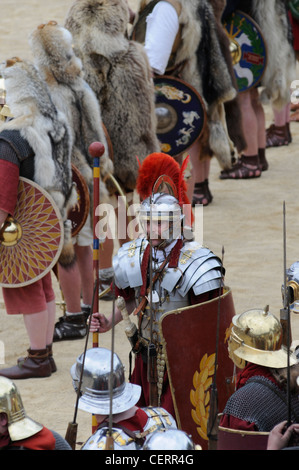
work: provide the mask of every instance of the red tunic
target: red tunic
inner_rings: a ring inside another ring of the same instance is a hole
[[[26,439],[17,441],[10,441],[9,434],[4,435],[0,437],[0,449],[8,446],[11,447],[23,447],[30,450],[54,450],[56,442],[55,438],[53,434],[50,430],[43,426],[43,429],[37,433],[30,437]]]
[[[55,294],[52,285],[51,273],[48,273],[46,276],[32,284],[24,287],[8,288],[3,288],[3,296],[5,303],[7,314],[25,314],[38,313],[47,309],[47,304],[55,299]],[[9,214],[13,215],[17,201],[19,174],[19,167],[14,163],[0,159],[0,209]]]

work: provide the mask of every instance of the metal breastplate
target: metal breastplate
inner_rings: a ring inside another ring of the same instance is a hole
[[[222,281],[221,264],[220,259],[216,256],[207,248],[201,246],[195,242],[186,242],[180,251],[178,265],[170,268],[167,264],[160,279],[156,282],[153,289],[152,303],[153,321],[152,327],[158,343],[160,342],[158,331],[158,326],[159,320],[164,313],[184,307],[189,304],[189,292],[193,290],[194,295],[199,295],[212,290],[217,289]],[[124,244],[113,259],[113,265],[115,277],[115,282],[118,288],[123,289],[130,287],[135,289],[135,298],[138,300],[141,286],[143,282],[141,270],[143,255],[148,244],[147,239],[138,239]],[[142,335],[149,339],[151,325],[150,324],[150,309],[149,305],[146,309],[141,325]],[[154,266],[153,271],[157,268]]]
[[[155,342],[160,343],[159,326],[159,321],[162,315],[167,312],[188,306],[190,304],[188,294],[183,297],[175,289],[169,292],[161,286],[161,282],[157,281],[153,286],[152,301],[152,306],[148,303],[142,315],[141,328],[142,336],[149,341],[151,337],[151,328],[153,336],[152,338]],[[151,314],[152,316],[152,328],[151,325]]]
[[[148,415],[148,420],[144,427],[144,431],[147,435],[158,430],[175,429],[177,428],[176,422],[172,415],[163,408],[161,407],[146,407],[141,409]]]

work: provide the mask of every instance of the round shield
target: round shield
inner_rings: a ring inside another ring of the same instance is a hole
[[[76,166],[72,164],[72,180],[76,183],[77,199],[77,204],[70,210],[68,214],[68,218],[71,222],[72,226],[72,235],[73,237],[77,235],[85,224],[89,212],[90,206],[90,201],[89,192],[87,184],[82,175],[76,167]]]
[[[154,78],[155,92],[155,102],[157,121],[157,136],[160,142],[161,147],[161,151],[175,157],[186,151],[196,141],[200,138],[205,122],[205,108],[202,99],[195,89],[183,81],[177,78],[169,76],[161,76]]]
[[[1,261],[0,280],[1,287],[22,287],[37,281],[46,275],[56,263],[61,253],[64,240],[63,223],[60,212],[56,204],[50,195],[36,183],[25,178],[20,177],[19,182],[17,203],[13,216],[8,218],[4,226],[1,231],[0,256]]]
[[[259,27],[254,20],[244,13],[240,11],[235,11],[224,23],[224,28],[230,41],[230,47],[235,75],[239,92],[245,91],[257,85],[262,79],[267,63],[267,53],[265,41]]]

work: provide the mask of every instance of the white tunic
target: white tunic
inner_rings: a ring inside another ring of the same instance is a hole
[[[152,12],[148,15],[146,21],[147,25],[146,27],[145,44],[144,46],[152,69],[156,74],[160,75],[164,74],[167,66],[174,42],[179,29],[179,21],[177,13],[174,7],[166,1],[160,1],[154,8]]]

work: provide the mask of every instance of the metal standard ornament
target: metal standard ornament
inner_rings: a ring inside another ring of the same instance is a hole
[[[162,76],[154,78],[156,106],[157,126],[156,134],[160,142],[161,151],[174,157],[184,152],[198,140],[201,136],[205,121],[205,110],[203,102],[196,90],[182,80],[169,76]]]
[[[259,27],[252,18],[240,11],[236,11],[224,22],[224,28],[230,41],[230,47],[235,75],[239,92],[245,91],[257,85],[262,79],[267,63],[267,53],[265,41]]]
[[[46,191],[33,181],[20,177],[19,180],[17,204],[13,216],[8,218],[3,227],[0,234],[0,258],[1,262],[0,281],[0,286],[10,288],[26,286],[44,277],[56,263],[60,255],[64,240],[63,224],[60,212],[53,199]]]
[[[76,206],[71,209],[68,214],[68,218],[71,222],[72,226],[72,235],[73,237],[77,235],[83,227],[87,219],[90,207],[90,200],[88,187],[82,175],[76,167],[76,166],[72,164],[72,179],[76,184],[77,198],[77,202]]]

